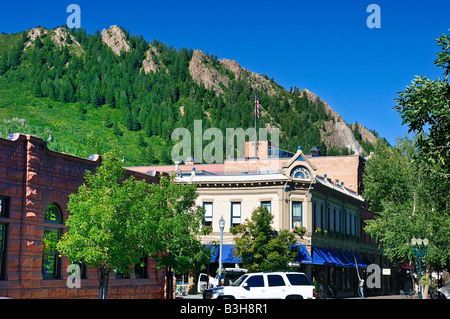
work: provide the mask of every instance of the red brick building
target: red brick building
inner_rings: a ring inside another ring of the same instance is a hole
[[[66,271],[70,261],[65,257],[60,257],[56,250],[43,243],[61,235],[64,230],[64,221],[68,219],[67,205],[70,194],[75,192],[84,181],[85,170],[93,170],[100,164],[101,158],[97,156],[87,159],[49,150],[43,140],[29,135],[15,134],[10,139],[0,139],[0,297],[23,298],[97,298],[99,282],[97,270],[82,266],[80,288],[68,288],[66,282],[68,275]],[[108,298],[164,298],[165,272],[156,269],[154,260],[146,258],[144,267],[140,267],[126,279],[114,274],[110,275]],[[153,183],[157,183],[157,178],[146,174],[128,171],[128,173]]]

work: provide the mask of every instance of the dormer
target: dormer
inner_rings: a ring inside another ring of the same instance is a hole
[[[300,146],[299,146],[296,153],[294,155],[287,163],[282,166],[282,171],[284,175],[288,177],[294,181],[297,180],[301,181],[302,180],[313,180],[316,176],[316,170],[317,170],[316,166],[307,159]]]

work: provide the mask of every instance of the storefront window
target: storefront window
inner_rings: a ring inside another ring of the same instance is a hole
[[[54,203],[49,205],[44,215],[44,230],[43,243],[42,266],[42,275],[44,279],[57,279],[61,278],[61,257],[59,257],[59,253],[56,248],[56,246],[60,238],[61,232],[64,225],[62,223],[62,216],[61,211],[57,205]]]
[[[302,203],[297,201],[293,201],[292,204],[292,227],[301,227],[302,225]]]

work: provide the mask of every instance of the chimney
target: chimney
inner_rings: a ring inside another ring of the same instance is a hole
[[[313,158],[314,157],[320,156],[320,153],[317,147],[315,146],[313,146],[310,150],[310,154]]]

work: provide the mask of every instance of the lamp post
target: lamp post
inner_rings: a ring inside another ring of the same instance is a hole
[[[411,242],[413,249],[413,256],[417,257],[419,262],[419,275],[418,273],[419,279],[419,299],[422,299],[422,289],[420,284],[421,276],[421,272],[422,262],[423,258],[427,256],[427,248],[429,241],[427,238],[423,239],[419,238],[417,239],[413,237],[411,240]],[[422,246],[423,243],[423,248]]]
[[[223,217],[222,215],[219,221],[220,237],[220,241],[219,260],[219,281],[218,285],[221,286],[222,284],[222,269],[223,243],[223,232],[225,225],[225,221]]]

